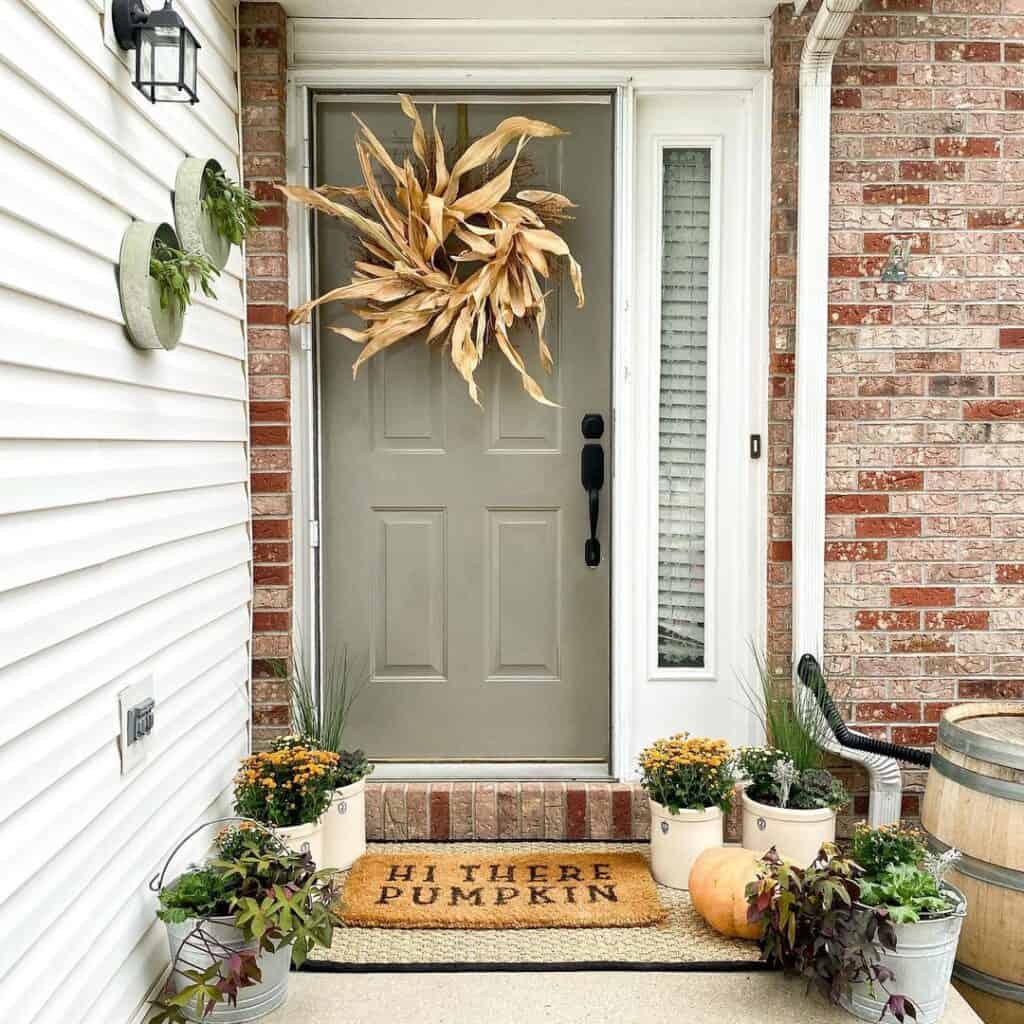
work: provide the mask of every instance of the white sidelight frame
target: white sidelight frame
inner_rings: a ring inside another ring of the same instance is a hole
[[[765,436],[767,395],[767,313],[763,288],[767,278],[767,166],[757,141],[762,110],[754,94],[719,89],[708,93],[637,90],[636,120],[638,140],[634,206],[636,254],[633,326],[639,394],[635,449],[644,461],[646,484],[629,498],[634,510],[634,544],[650,558],[645,573],[639,574],[634,615],[633,719],[630,761],[653,738],[683,727],[744,745],[760,740],[760,727],[740,684],[757,671],[750,645],[761,646],[765,638],[767,550],[766,459],[750,457],[748,434]],[[705,503],[705,664],[700,668],[662,667],[658,665],[660,456],[663,155],[671,148],[705,149],[711,156],[710,248],[708,253],[707,408]]]
[[[609,765],[495,762],[379,765],[374,777],[410,779],[561,778],[633,778],[634,677],[647,658],[638,617],[647,618],[644,588],[650,536],[635,498],[646,484],[651,415],[657,437],[657,403],[651,408],[642,356],[643,340],[634,336],[634,116],[638,97],[647,94],[698,94],[726,90],[746,93],[751,108],[754,214],[748,250],[736,259],[737,277],[750,290],[749,345],[754,353],[749,432],[765,435],[767,420],[769,155],[771,76],[767,68],[768,22],[742,22],[743,38],[756,40],[744,59],[748,67],[723,70],[679,66],[678,40],[688,37],[681,19],[671,19],[661,59],[650,52],[651,24],[645,24],[642,55],[634,66],[627,58],[635,44],[627,28],[602,25],[601,36],[614,51],[595,53],[587,64],[540,65],[522,24],[513,42],[480,22],[490,52],[507,44],[504,66],[445,66],[429,60],[417,61],[417,22],[394,23],[387,53],[374,53],[372,64],[344,50],[344,33],[336,25],[339,53],[326,60],[321,45],[315,64],[295,53],[296,22],[289,22],[290,64],[287,92],[287,180],[310,182],[311,97],[318,90],[366,92],[435,92],[453,90],[482,94],[501,92],[611,92],[615,111],[612,409],[613,510],[611,547],[612,573],[611,744]],[[310,666],[316,665],[315,617],[319,595],[317,483],[321,469],[315,441],[318,409],[311,326],[292,327],[292,416],[293,432],[295,619],[296,637]],[[310,218],[296,211],[289,218],[289,301],[294,306],[309,296],[311,264]],[[766,474],[762,460],[754,510],[760,559],[758,580],[752,584],[759,607],[759,632],[764,635],[766,591]],[[579,35],[587,26],[575,21],[558,30]]]

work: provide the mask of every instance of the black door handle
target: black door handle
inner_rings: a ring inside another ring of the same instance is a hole
[[[585,564],[589,567],[597,567],[601,560],[601,547],[597,536],[599,516],[600,491],[604,483],[604,451],[600,444],[588,443],[583,445],[581,453],[581,474],[582,486],[588,493],[590,535],[585,544]]]

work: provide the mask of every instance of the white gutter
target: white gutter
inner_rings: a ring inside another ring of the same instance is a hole
[[[794,660],[809,652],[822,661],[824,620],[827,362],[831,107],[831,81],[834,56],[860,5],[860,0],[824,0],[805,40],[800,67],[798,199],[796,362],[793,447],[793,618],[792,637]],[[873,826],[899,820],[902,786],[901,770],[894,759],[840,747],[826,726],[824,748],[868,769],[871,792],[869,820]],[[801,702],[810,696],[800,682],[793,683]],[[798,14],[807,0],[796,5]]]

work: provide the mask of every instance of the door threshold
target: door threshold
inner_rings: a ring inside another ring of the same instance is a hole
[[[547,781],[578,780],[610,782],[615,780],[610,771],[610,765],[605,762],[376,762],[371,781]]]

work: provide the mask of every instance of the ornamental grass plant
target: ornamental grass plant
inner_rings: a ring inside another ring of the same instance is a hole
[[[825,724],[810,704],[794,700],[791,669],[778,669],[772,666],[765,655],[755,649],[753,653],[757,670],[757,681],[742,680],[741,684],[748,703],[761,725],[769,745],[782,753],[802,772],[824,767],[824,741],[827,735]]]
[[[308,741],[307,745],[338,753],[344,762],[363,757],[361,751],[346,752],[343,746],[343,739],[352,707],[367,685],[369,675],[365,658],[354,658],[346,644],[320,660],[317,671],[312,671],[301,650],[297,648],[292,659],[290,677],[285,662],[275,662],[276,675],[289,685],[291,701],[291,720],[294,733]]]
[[[718,807],[726,813],[730,809],[735,781],[735,767],[733,751],[725,740],[693,737],[684,732],[658,740],[642,751],[639,757],[643,786],[653,800],[675,813],[685,809],[696,810]]]
[[[828,734],[827,726],[807,694],[801,693],[805,700],[797,699],[792,686],[792,671],[774,668],[765,656],[755,649],[753,653],[757,669],[757,681],[742,681],[748,703],[762,726],[768,745],[761,747],[742,747],[737,753],[738,770],[751,781],[747,791],[748,798],[765,805],[798,810],[822,808],[840,809],[850,801],[844,785],[825,768],[825,746]]]

